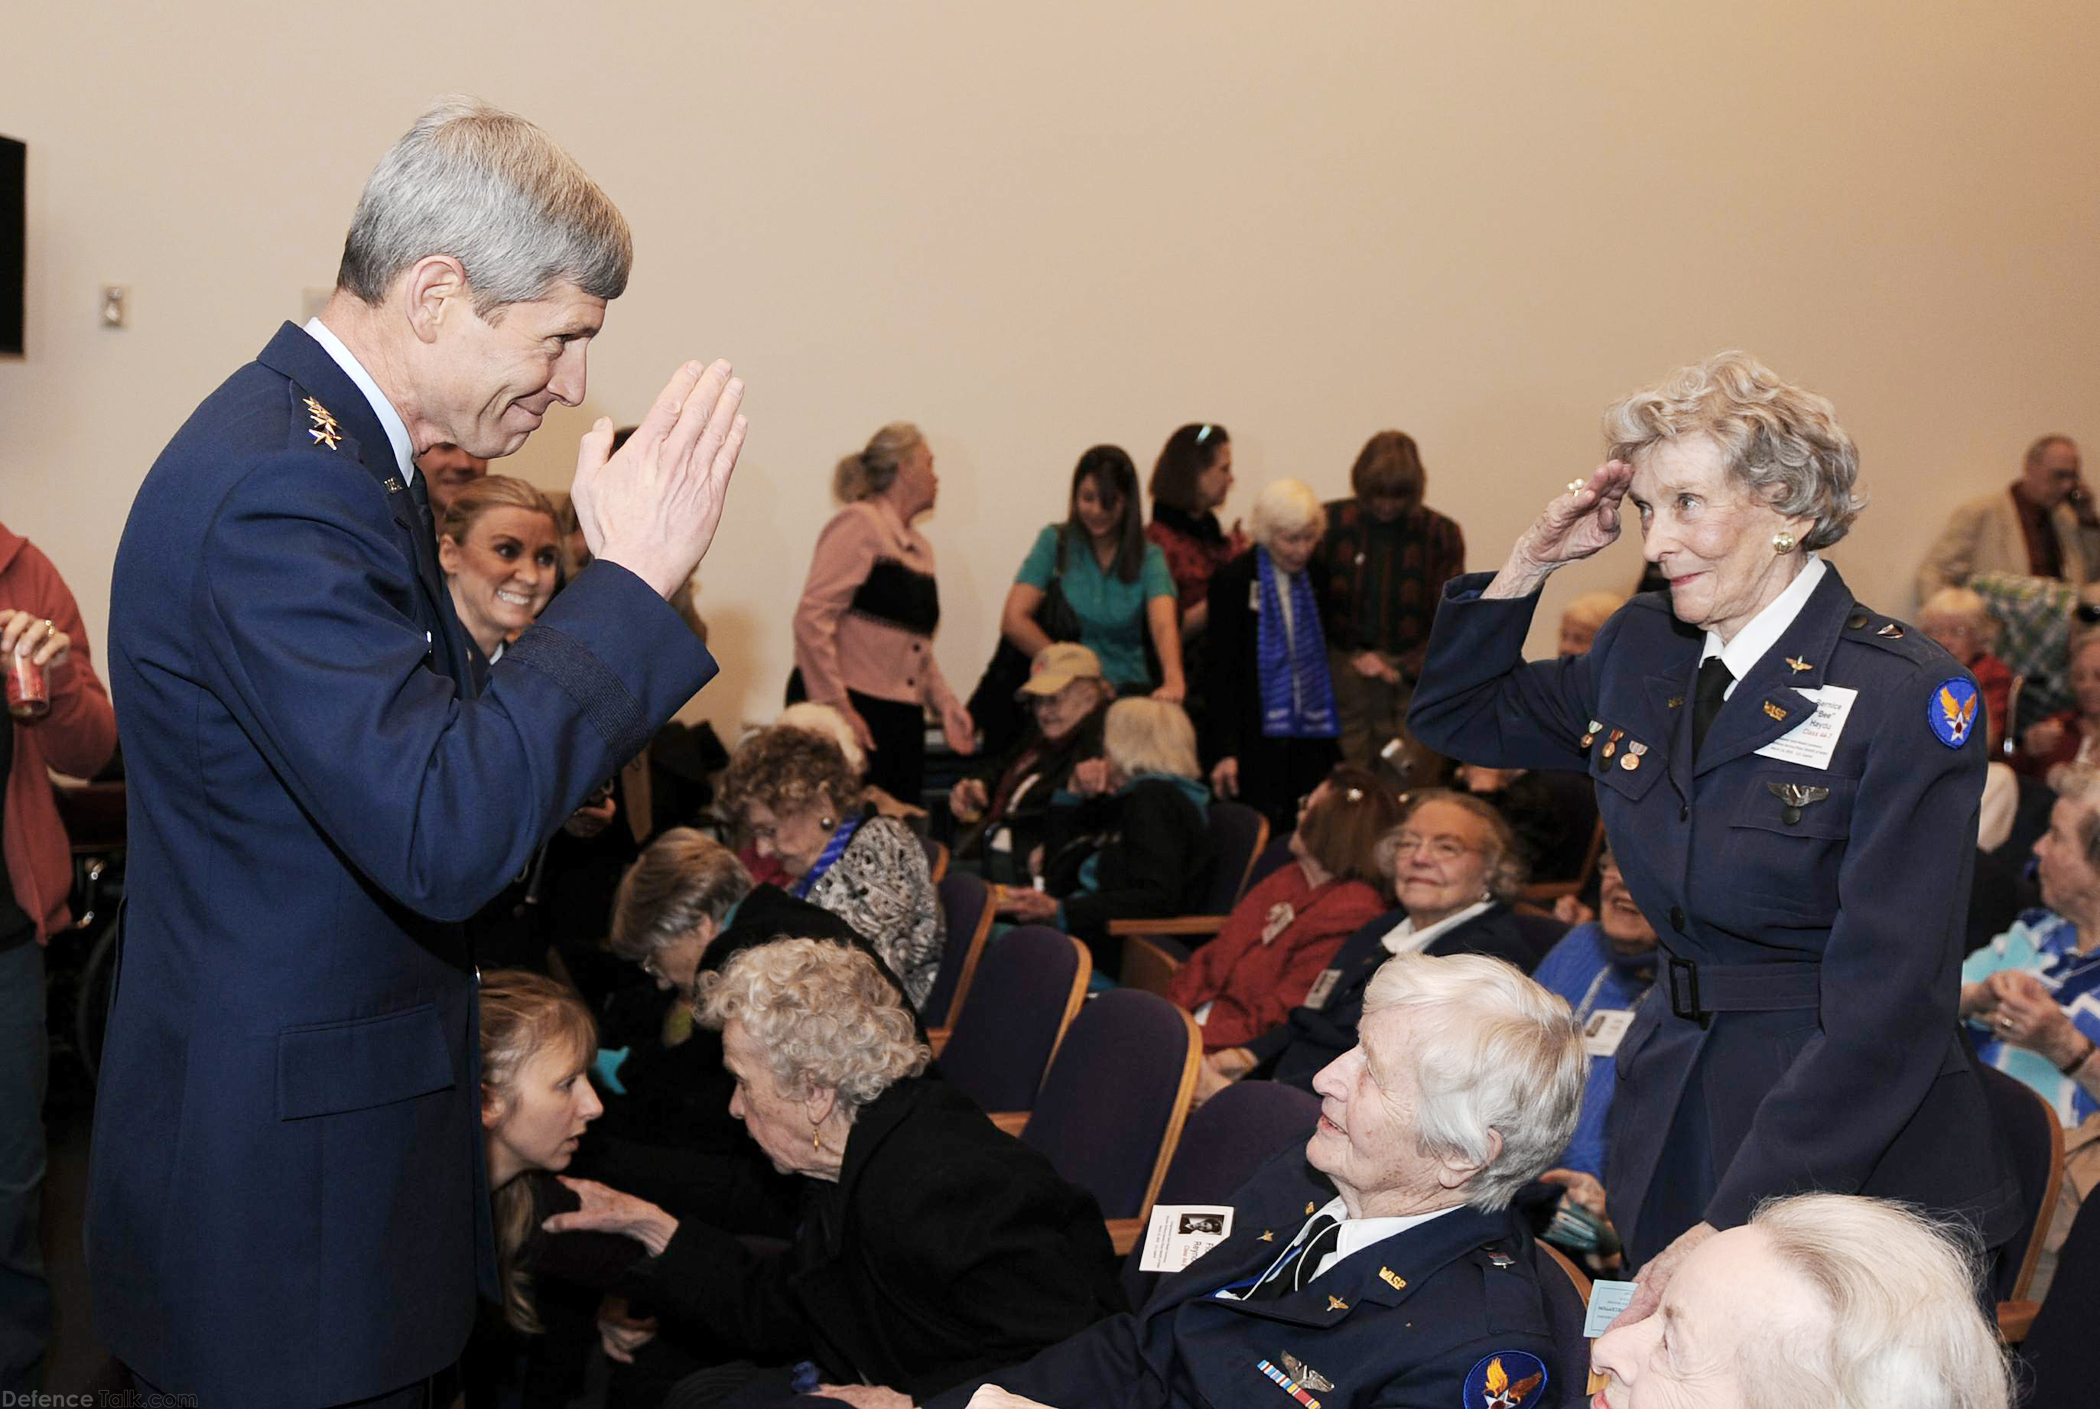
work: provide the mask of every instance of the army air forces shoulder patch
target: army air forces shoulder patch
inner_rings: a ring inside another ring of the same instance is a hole
[[[1957,677],[1945,680],[1937,686],[1929,697],[1926,706],[1927,722],[1935,737],[1949,748],[1960,749],[1971,733],[1979,708],[1978,688],[1968,680]]]
[[[1507,1350],[1484,1358],[1475,1365],[1466,1377],[1462,1392],[1462,1409],[1532,1409],[1543,1401],[1543,1390],[1549,1377],[1546,1367],[1538,1357],[1523,1351]]]

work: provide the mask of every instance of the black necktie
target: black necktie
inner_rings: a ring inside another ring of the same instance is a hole
[[[412,471],[410,476],[409,491],[418,510],[426,537],[434,537],[434,520],[427,490],[427,476],[419,471]]]
[[[1249,1292],[1248,1300],[1269,1300],[1299,1290],[1315,1275],[1321,1259],[1337,1245],[1340,1221],[1331,1215],[1323,1214],[1314,1220],[1302,1245],[1268,1278]]]
[[[1735,679],[1719,655],[1709,657],[1700,665],[1696,681],[1693,720],[1694,759],[1724,702],[1724,695]]]

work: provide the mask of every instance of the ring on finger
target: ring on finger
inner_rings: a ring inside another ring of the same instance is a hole
[[[1568,482],[1567,487],[1567,492],[1575,492],[1583,489],[1586,485],[1587,481],[1582,479],[1574,479]]]

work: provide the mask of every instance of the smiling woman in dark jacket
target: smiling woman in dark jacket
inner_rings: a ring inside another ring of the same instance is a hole
[[[703,1021],[722,1032],[725,1065],[737,1082],[731,1109],[776,1168],[817,1182],[793,1245],[764,1254],[728,1234],[588,1181],[566,1181],[581,1198],[581,1210],[550,1220],[549,1229],[619,1232],[638,1240],[652,1254],[627,1290],[651,1303],[669,1336],[687,1326],[753,1364],[702,1372],[708,1396],[806,1393],[814,1383],[887,1386],[917,1401],[1001,1365],[1016,1362],[1123,1308],[1117,1263],[1095,1200],[1057,1175],[1044,1158],[993,1126],[965,1096],[924,1073],[930,1058],[904,1005],[865,954],[833,943],[788,938],[744,951],[701,981]]]

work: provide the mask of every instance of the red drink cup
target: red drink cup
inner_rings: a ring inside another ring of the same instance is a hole
[[[15,718],[26,722],[40,719],[48,714],[50,707],[45,666],[35,663],[31,655],[10,653],[5,688],[9,712]]]

